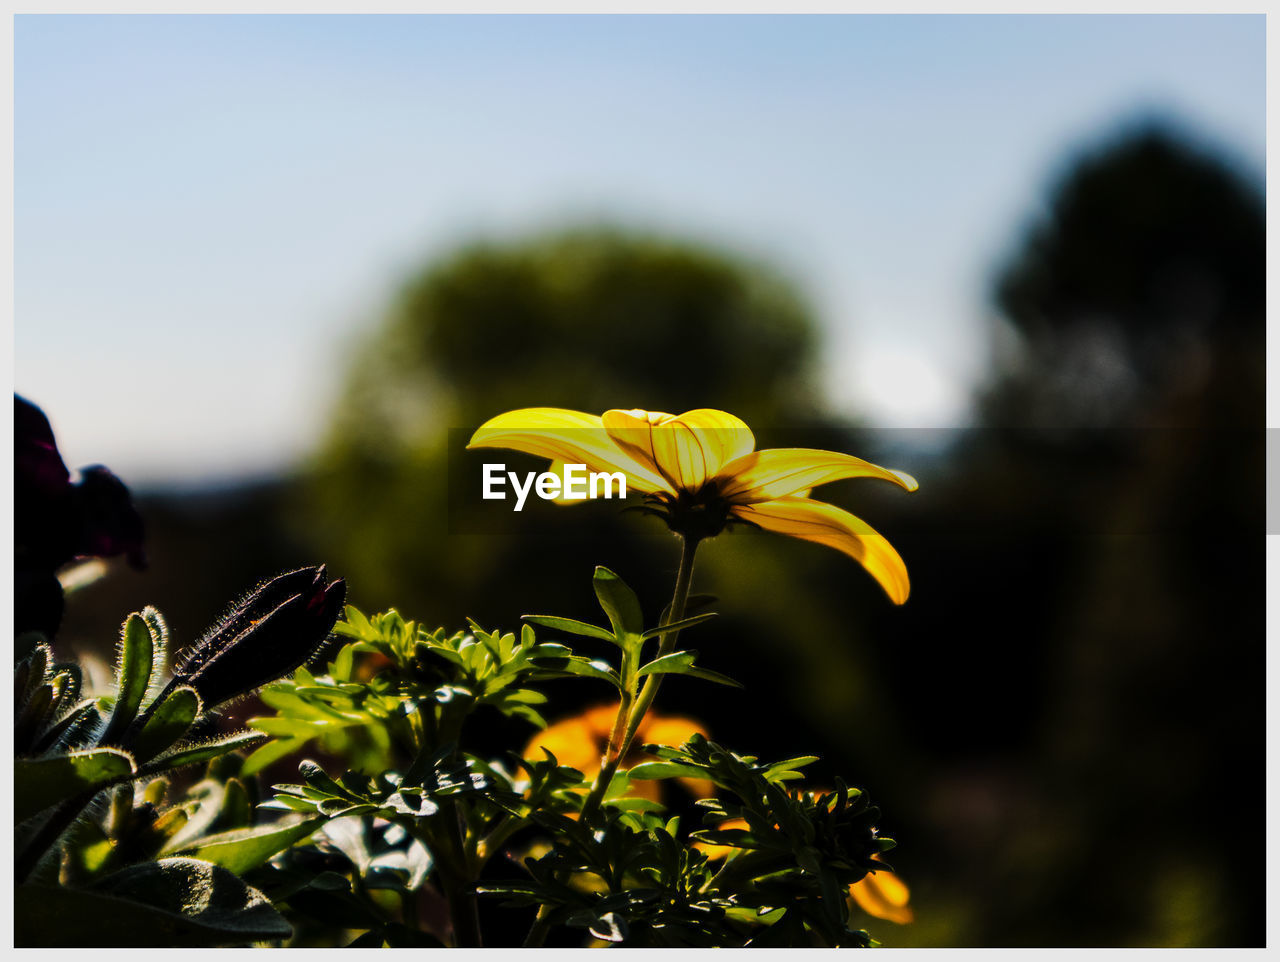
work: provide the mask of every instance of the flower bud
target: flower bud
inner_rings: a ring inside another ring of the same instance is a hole
[[[237,604],[187,652],[176,669],[170,687],[187,684],[198,692],[204,705],[209,707],[246,693],[286,675],[305,662],[323,644],[341,612],[345,598],[345,584],[342,578],[327,584],[324,566],[301,569],[278,576],[262,585]]]

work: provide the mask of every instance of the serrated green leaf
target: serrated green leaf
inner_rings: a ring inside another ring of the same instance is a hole
[[[122,750],[111,748],[98,748],[42,759],[14,759],[14,817],[16,824],[47,808],[85,792],[104,787],[130,775],[135,769],[132,757]]]

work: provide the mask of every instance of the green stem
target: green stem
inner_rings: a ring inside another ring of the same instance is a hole
[[[455,947],[475,948],[482,946],[477,899],[474,889],[474,879],[469,876],[470,860],[468,856],[456,803],[450,802],[441,814],[449,824],[450,841],[455,855],[448,867],[442,866],[441,881],[449,906],[454,935]]]
[[[547,919],[550,911],[547,905],[541,905],[534,921],[522,945],[524,948],[541,947],[550,931],[551,926]]]
[[[650,675],[637,697],[633,690],[633,679],[624,689],[618,715],[602,766],[592,790],[583,807],[582,818],[586,819],[598,809],[621,762],[628,752],[637,731],[660,686],[662,675]],[[673,597],[664,625],[674,623],[683,619],[690,589],[695,554],[700,540],[686,535],[682,541],[682,550]],[[660,635],[656,657],[661,657],[673,651],[679,631],[675,630]],[[620,740],[616,738],[619,727],[623,732]]]

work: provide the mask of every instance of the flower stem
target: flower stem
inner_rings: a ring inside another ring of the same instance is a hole
[[[650,675],[637,695],[632,688],[634,676],[624,672],[629,681],[623,692],[619,710],[602,765],[591,793],[584,804],[582,818],[586,818],[598,809],[622,760],[626,755],[641,723],[656,694],[662,679],[662,675]],[[682,541],[682,550],[673,597],[664,625],[677,622],[683,619],[691,584],[694,558],[700,539],[685,534]],[[656,657],[661,657],[673,651],[679,630],[660,634]]]
[[[547,920],[550,913],[549,907],[544,904],[539,909],[534,922],[521,947],[529,948],[542,946],[551,928],[550,924]]]

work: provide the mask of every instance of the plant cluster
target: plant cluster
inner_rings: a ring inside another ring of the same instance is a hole
[[[597,567],[592,584],[607,625],[550,615],[527,615],[518,631],[430,629],[393,611],[369,616],[345,603],[346,586],[315,567],[279,575],[248,594],[166,671],[172,641],[162,616],[149,607],[125,620],[109,692],[85,692],[78,666],[57,661],[47,636],[29,631],[18,638],[15,673],[16,936],[22,945],[276,945],[437,946],[580,944],[643,946],[871,945],[858,920],[859,888],[892,875],[880,856],[895,844],[877,833],[879,813],[864,793],[837,779],[832,790],[806,784],[804,769],[815,756],[765,761],[693,733],[677,745],[646,743],[657,687],[671,675],[724,686],[738,684],[677,644],[681,633],[715,617],[689,588],[700,531],[686,531],[674,598],[654,624],[637,596],[616,573]],[[560,762],[552,750],[493,749],[486,735],[547,727],[549,681],[606,687],[617,708],[599,764],[589,771]],[[270,713],[248,720],[248,731],[218,734],[217,707],[257,689]],[[678,805],[676,784],[699,786],[692,804]],[[804,480],[830,480],[830,462]],[[295,769],[297,782],[271,777]]]

